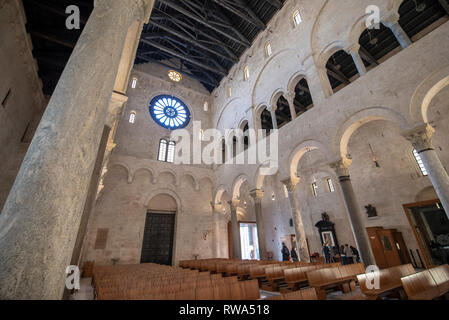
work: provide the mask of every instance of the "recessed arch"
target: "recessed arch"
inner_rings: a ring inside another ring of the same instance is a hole
[[[147,210],[150,210],[150,203],[152,199],[159,195],[167,195],[171,197],[175,200],[177,205],[177,209],[176,213],[178,214],[182,214],[182,203],[180,198],[176,192],[168,188],[161,188],[163,189],[158,189],[153,191],[147,195],[144,199],[144,203],[143,203]]]
[[[178,176],[175,171],[168,168],[163,168],[165,169],[161,169],[158,173],[158,176],[157,181],[160,182],[160,176],[165,173],[167,173],[173,176],[174,182],[175,182],[175,186],[179,186],[179,183]]]
[[[128,183],[132,183],[133,176],[133,172],[130,168],[129,166],[124,163],[120,162],[115,162],[111,164],[110,164],[108,168],[108,171],[112,170],[115,167],[120,167],[126,170],[127,180]]]
[[[142,167],[135,170],[135,171],[132,175],[132,180],[133,182],[135,178],[140,171],[144,171],[148,172],[151,176],[151,183],[156,183],[156,176],[154,172],[151,168],[146,167]]]
[[[184,172],[181,177],[180,180],[180,185],[184,177],[185,178],[190,178],[193,184],[194,189],[197,191],[200,189],[200,186],[198,182],[193,173],[189,172]]]
[[[320,141],[316,140],[305,140],[297,145],[290,154],[289,156],[283,173],[292,179],[297,179],[297,169],[300,161],[303,156],[308,152],[315,150],[320,150],[324,155],[330,164],[334,158],[331,153],[330,148]]]
[[[357,112],[349,117],[343,123],[338,130],[334,142],[334,152],[344,159],[348,159],[348,145],[351,137],[355,131],[364,125],[372,121],[381,120],[389,121],[395,123],[399,127],[401,131],[406,131],[410,126],[406,119],[399,113],[391,109],[383,107],[371,107]]]
[[[247,175],[246,174],[242,174],[235,178],[232,187],[232,198],[235,199],[239,199],[240,197],[240,189],[243,184],[243,183],[248,182],[249,184],[249,179]]]
[[[446,87],[449,86],[449,65],[446,65],[433,73],[422,82],[415,91],[412,97],[410,105],[410,115],[412,122],[416,124],[429,123],[428,114],[428,110],[433,99],[436,95]]]

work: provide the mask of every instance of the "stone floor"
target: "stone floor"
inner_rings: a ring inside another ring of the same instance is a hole
[[[70,296],[70,300],[93,300],[94,298],[94,292],[93,288],[91,284],[92,280],[92,278],[82,278],[80,281],[80,290],[77,291]]]

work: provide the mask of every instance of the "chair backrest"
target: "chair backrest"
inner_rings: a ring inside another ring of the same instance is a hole
[[[341,275],[339,269],[337,268],[324,268],[326,269],[321,269],[307,272],[307,276],[310,286],[320,286],[338,279],[341,279]]]
[[[195,299],[200,301],[205,300],[214,300],[214,290],[212,286],[209,286],[205,287],[197,287],[196,291],[195,292]]]
[[[422,293],[425,292],[430,297],[436,297],[440,294],[436,283],[428,269],[425,271],[407,276],[401,279],[404,289],[407,294],[409,298],[413,298],[416,296],[422,297]]]
[[[338,268],[340,271],[341,276],[344,278],[350,277],[354,277],[354,279],[357,275],[365,273],[365,269],[363,265],[360,263],[355,264],[347,265],[343,266],[339,266]]]
[[[258,281],[256,279],[252,280],[239,282],[243,295],[243,300],[256,300],[260,299],[260,293]]]
[[[438,287],[441,294],[445,293],[445,292],[449,291],[449,265],[445,264],[446,265],[442,265],[435,268],[429,269],[429,271],[431,275]]]
[[[192,301],[196,299],[196,294],[195,289],[187,289],[185,290],[181,290],[177,292],[176,291],[175,298],[177,300],[183,300]]]
[[[214,293],[214,300],[231,300],[232,296],[231,290],[231,286],[226,284],[224,285],[215,286],[213,287]]]

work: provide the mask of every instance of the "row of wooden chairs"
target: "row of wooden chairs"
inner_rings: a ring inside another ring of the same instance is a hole
[[[409,300],[433,300],[449,293],[449,266],[448,264],[429,269],[419,273],[412,274],[402,278],[401,281],[403,287],[407,295]]]
[[[330,288],[340,287],[343,292],[346,293],[350,292],[351,288],[354,290],[357,279],[357,275],[365,273],[365,267],[360,263],[357,264],[345,265],[344,266],[340,265],[337,267],[330,268],[326,268],[315,270],[310,271],[306,272],[309,285],[315,289],[319,300],[326,300],[326,290]]]
[[[307,288],[295,291],[284,294],[278,295],[264,299],[267,300],[318,300],[315,289],[313,288]]]

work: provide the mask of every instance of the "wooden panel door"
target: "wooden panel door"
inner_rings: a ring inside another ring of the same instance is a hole
[[[175,213],[168,214],[166,213],[148,213],[146,219],[143,244],[141,258],[141,263],[154,263],[164,265],[172,265],[172,258],[174,237],[175,221]]]

